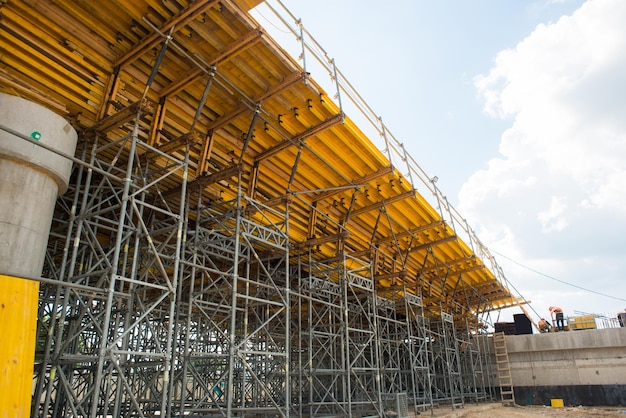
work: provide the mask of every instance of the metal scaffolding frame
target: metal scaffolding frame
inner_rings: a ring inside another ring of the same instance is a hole
[[[239,194],[238,200],[203,206],[198,198],[195,220],[190,220],[182,202],[189,202],[182,187],[178,212],[169,211],[166,202],[158,206],[155,200],[163,195],[158,185],[173,170],[188,170],[186,160],[172,160],[165,170],[150,171],[140,159],[125,157],[127,166],[137,165],[125,171],[132,174],[127,180],[111,175],[94,175],[93,170],[76,169],[72,191],[58,202],[53,231],[67,231],[63,248],[58,240],[48,249],[46,275],[55,278],[42,286],[39,314],[39,343],[33,416],[147,416],[155,413],[181,415],[211,411],[227,416],[244,411],[285,416],[290,395],[287,374],[290,350],[289,247],[286,215]],[[116,147],[91,145],[90,165],[108,173],[123,172],[113,164],[127,150],[126,141],[138,142],[137,136],[120,141]],[[103,151],[115,156],[111,161],[97,158]]]
[[[430,323],[430,336],[432,349],[431,356],[432,354],[431,372],[433,376],[432,382],[433,394],[433,402],[439,404],[451,404],[453,408],[464,406],[464,400],[461,375],[460,350],[459,343],[456,336],[456,331],[452,315],[441,310],[440,317]]]
[[[411,364],[411,351],[410,346],[413,342],[409,333],[408,320],[405,312],[403,291],[399,289],[383,294],[379,290],[377,298],[377,320],[379,328],[379,333],[381,388],[385,403],[393,401],[398,393],[407,393],[412,390],[415,384]]]
[[[457,333],[461,368],[461,375],[463,394],[465,401],[477,403],[491,399],[489,378],[488,369],[490,363],[489,359],[485,356],[485,351],[489,352],[489,347],[485,346],[487,341],[485,331],[478,326],[472,327],[469,319],[465,318],[464,324],[460,324],[459,329]]]
[[[176,189],[179,204],[174,208],[162,196],[172,194],[165,181],[174,171],[186,178],[189,144],[182,143],[182,158],[176,159],[142,142],[138,133],[143,119],[138,112],[133,133],[116,142],[100,144],[97,132],[79,150],[86,162],[75,167],[69,192],[58,201],[46,262],[46,277],[41,293],[33,416],[174,416],[211,414],[219,416],[385,415],[388,410],[398,409],[397,398],[404,393],[415,411],[443,403],[462,405],[469,392],[479,401],[477,371],[485,357],[469,333],[457,339],[452,315],[442,312],[438,322],[424,317],[422,298],[401,287],[375,289],[372,266],[362,260],[341,255],[324,263],[312,257],[319,247],[300,245],[290,259],[288,202],[282,212],[249,198],[239,186],[236,200],[212,199],[205,204],[202,193],[188,192],[186,182]],[[462,353],[470,345],[468,358]],[[481,382],[483,390],[492,384]]]
[[[418,412],[433,407],[432,377],[430,364],[431,358],[431,340],[429,335],[430,327],[429,320],[424,316],[423,305],[421,297],[408,293],[404,293],[404,299],[406,316],[408,327],[410,370],[412,371],[413,383],[412,390],[408,392],[410,398],[414,407]]]
[[[486,401],[493,401],[497,399],[498,394],[496,388],[495,359],[495,355],[493,341],[493,336],[485,330],[482,330],[474,337],[476,342],[483,367],[483,371],[482,378],[479,382],[478,391],[483,394]]]
[[[378,318],[376,314],[376,297],[372,272],[370,264],[363,265],[359,262],[355,268],[351,266],[350,260],[344,260],[343,264],[345,272],[343,276],[342,285],[344,293],[344,327],[346,359],[348,406],[350,411],[355,411],[357,416],[383,415],[382,406],[380,371]]]
[[[300,257],[298,268],[299,286],[297,315],[299,315],[297,339],[298,343],[298,385],[300,387],[299,414],[313,416],[338,414],[347,416],[350,412],[346,402],[347,398],[346,353],[344,348],[344,294],[341,287],[341,271],[335,266],[313,262],[309,249],[304,257]]]
[[[371,414],[382,416],[382,396],[380,386],[379,358],[375,304],[376,300],[370,266],[358,260],[346,260],[342,257],[331,263],[315,262],[310,256],[311,248],[299,259],[298,272],[300,292],[293,297],[298,299],[297,346],[298,358],[294,365],[298,371],[292,375],[298,379],[295,386],[300,388],[298,411],[300,415],[318,416],[323,415],[360,416]]]
[[[87,170],[80,167],[74,171],[71,192],[58,203],[53,229],[65,230],[65,237],[48,249],[46,269],[55,279],[57,285],[42,286],[39,323],[43,349],[37,353],[36,366],[38,370],[33,414],[60,416],[67,414],[87,416],[146,414],[163,409],[168,404],[174,345],[174,315],[178,294],[184,206],[171,207],[162,198],[159,187],[162,181],[175,172],[186,176],[188,168],[187,153],[183,151],[183,158],[161,155],[167,162],[164,168],[151,166],[147,161],[141,161],[138,146],[142,113],[138,113],[131,133],[114,142],[102,142],[98,133],[82,144],[90,164]],[[185,200],[184,183],[180,193],[180,202]]]
[[[76,156],[66,156],[75,163],[67,193],[58,199],[41,281],[32,407],[32,417],[182,417],[397,416],[403,401],[417,412],[445,403],[455,406],[494,397],[489,343],[471,320],[458,337],[451,312],[463,319],[493,307],[493,301],[510,299],[499,267],[491,273],[481,260],[496,262],[430,179],[359,96],[328,57],[315,56],[300,25],[301,44],[333,74],[339,101],[337,105],[265,36],[239,5],[229,1],[190,2],[186,8],[170,4],[171,16],[158,28],[147,20],[135,23],[145,32],[117,58],[111,72],[89,88],[102,88],[93,116],[74,115],[76,123],[83,124]],[[341,94],[356,104],[386,143],[383,156],[343,114]],[[196,38],[215,40],[204,23],[227,28],[217,49],[209,42],[194,44]],[[433,195],[437,207],[433,209],[415,189],[418,184]],[[263,41],[263,50],[241,59],[237,56]],[[56,10],[67,18],[74,4],[67,2]],[[335,153],[351,151],[357,143],[357,154],[342,160]],[[494,296],[484,298],[474,285],[493,290]],[[306,176],[333,176],[318,184]],[[126,13],[126,2],[114,10]]]
[[[290,389],[287,376],[290,351],[290,306],[287,234],[287,220],[284,214],[242,196],[240,199],[204,206],[198,205],[196,220],[188,231],[183,273],[186,304],[180,310],[181,320],[186,322],[184,334],[181,339],[180,363],[182,367],[175,383],[179,394],[178,415],[214,413],[225,416],[247,412],[259,415],[286,416]]]
[[[423,306],[421,298],[408,292],[404,287],[388,290],[378,291],[377,307],[379,331],[381,386],[385,408],[398,408],[396,402],[399,394],[406,394],[408,404],[416,413],[432,407],[431,379],[429,363],[428,328],[428,321],[423,315]]]
[[[464,337],[457,339],[452,315],[442,312],[438,322],[424,317],[422,298],[401,287],[375,289],[372,265],[343,254],[327,262],[314,259],[318,247],[301,245],[290,253],[288,229],[289,202],[281,212],[248,197],[240,184],[235,200],[211,199],[205,203],[202,195],[183,184],[176,189],[178,205],[172,207],[168,177],[176,171],[187,178],[189,144],[181,142],[180,159],[141,142],[139,131],[146,122],[138,112],[133,133],[115,142],[99,142],[101,133],[95,132],[79,151],[85,163],[75,167],[69,192],[58,201],[41,291],[33,416],[184,416],[258,416],[385,415],[399,395],[406,394],[411,406],[418,411],[441,403],[462,404],[470,391],[480,401],[478,390],[490,391],[492,383],[476,380],[486,355],[479,338],[474,342],[468,321]],[[470,345],[469,357],[462,356],[464,343]]]

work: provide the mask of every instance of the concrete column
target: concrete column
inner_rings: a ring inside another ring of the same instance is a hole
[[[38,297],[38,282],[21,278],[37,278],[41,275],[56,198],[67,190],[72,162],[54,153],[0,129],[0,337],[0,417],[29,417],[31,403]],[[0,125],[73,156],[78,136],[73,127],[63,118],[42,106],[21,98],[0,93]]]

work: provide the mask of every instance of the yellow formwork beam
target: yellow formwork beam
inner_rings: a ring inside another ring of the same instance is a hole
[[[30,416],[30,410],[34,364],[34,358],[39,286],[39,282],[4,275],[0,275],[0,418],[7,418],[26,417]]]

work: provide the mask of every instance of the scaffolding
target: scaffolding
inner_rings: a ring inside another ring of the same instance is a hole
[[[201,198],[189,193],[178,214],[155,209],[154,201],[147,204],[148,184],[156,190],[166,174],[134,176],[128,188],[111,176],[96,176],[78,166],[71,191],[58,201],[53,231],[65,231],[66,235],[49,247],[46,266],[47,276],[55,278],[42,286],[36,385],[32,416],[144,416],[162,411],[169,416],[190,416],[248,414],[274,416],[302,415],[383,416],[400,394],[407,394],[415,409],[432,407],[427,323],[420,298],[402,289],[375,292],[370,265],[359,260],[339,259],[330,264],[313,261],[310,247],[305,256],[297,255],[298,265],[289,262],[287,215],[246,198],[204,205]],[[96,142],[92,143],[90,165],[115,172],[113,164],[96,158],[100,150]],[[169,169],[185,169],[179,163]],[[116,242],[120,230],[123,244]],[[127,195],[128,206],[120,204]]]
[[[379,291],[378,302],[379,343],[380,349],[381,388],[383,395],[384,404],[398,410],[396,400],[399,394],[405,394],[407,403],[415,412],[423,411],[432,406],[431,377],[429,365],[428,330],[428,321],[423,315],[423,307],[421,298],[408,292],[404,287],[391,290]]]
[[[490,379],[489,368],[491,364],[491,360],[489,356],[491,352],[488,342],[486,330],[480,327],[470,325],[470,320],[466,318],[464,324],[459,324],[460,328],[458,334],[458,339],[463,395],[465,402],[471,402],[476,403],[491,400],[492,396],[490,390],[494,383]]]
[[[358,94],[300,24],[296,30],[303,49],[332,73],[337,91],[329,95],[265,33],[248,13],[256,1],[238,0],[182,2],[112,1],[104,5],[82,0],[44,3],[27,0],[4,5],[0,39],[7,44],[7,69],[0,72],[0,86],[67,113],[80,132],[76,155],[64,155],[74,162],[69,189],[57,202],[41,281],[32,409],[32,417],[174,417],[403,416],[409,408],[418,413],[445,403],[456,407],[493,398],[488,339],[482,336],[480,314],[514,302],[496,262],[462,218]],[[386,145],[382,152],[343,111],[350,100],[367,116]],[[31,37],[19,29],[22,21],[43,21]],[[40,57],[45,65],[32,66],[25,53]],[[434,199],[434,208],[416,188]],[[45,145],[24,136],[34,147]]]
[[[161,182],[174,170],[186,171],[186,158],[168,161],[168,170],[150,171],[147,150],[133,159],[123,153],[132,136],[114,145],[99,146],[96,135],[91,143],[85,142],[81,154],[90,156],[87,170],[81,164],[74,171],[72,188],[58,203],[50,240],[45,276],[55,278],[42,286],[36,384],[32,416],[144,416],[162,411],[169,416],[242,415],[295,416],[380,416],[398,407],[395,402],[402,393],[417,412],[441,404],[463,405],[464,399],[481,401],[492,384],[484,382],[482,341],[469,333],[472,328],[466,320],[465,333],[457,339],[453,316],[444,312],[432,323],[424,316],[422,299],[402,287],[375,289],[371,265],[345,256],[322,262],[314,260],[315,246],[300,246],[290,260],[288,233],[288,211],[278,211],[238,193],[238,199],[204,203],[201,195],[181,186],[178,213],[154,201],[162,197]],[[130,183],[111,173],[131,173]],[[127,158],[125,170],[112,164]]]
[[[461,350],[457,339],[455,326],[452,315],[442,310],[438,319],[430,323],[430,336],[432,349],[431,353],[432,357],[431,367],[433,392],[433,402],[440,404],[451,404],[453,408],[463,407],[464,401],[462,382],[460,356]]]

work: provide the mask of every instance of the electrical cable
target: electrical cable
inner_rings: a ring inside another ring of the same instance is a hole
[[[273,27],[280,32],[287,34],[290,34],[295,35],[294,29],[290,30],[286,30],[282,29],[275,24],[260,11],[260,8],[258,8],[253,11],[255,12],[266,21]]]
[[[600,292],[596,291],[571,283],[556,278],[527,266],[503,254],[491,249],[491,253],[492,252],[514,263],[523,268],[542,276],[550,279],[557,282],[582,290],[599,295],[605,297],[617,300],[626,302],[626,299],[610,295]]]

